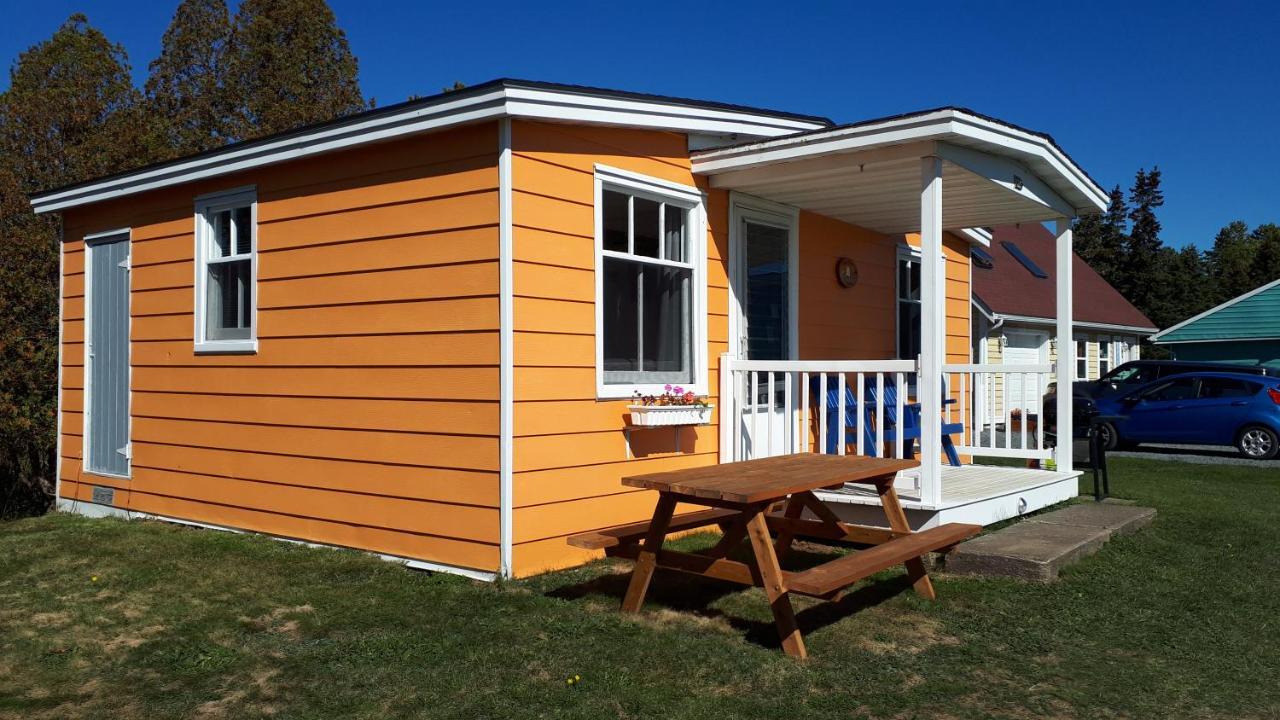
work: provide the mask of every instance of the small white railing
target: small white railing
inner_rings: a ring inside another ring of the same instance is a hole
[[[1003,365],[999,364],[945,364],[943,368],[948,397],[955,401],[944,405],[944,422],[959,422],[963,424],[962,438],[956,447],[959,454],[1034,459],[1049,459],[1053,453],[1044,446],[1044,410],[1043,397],[1053,371],[1052,364]]]
[[[908,360],[840,361],[781,361],[741,360],[723,356],[721,362],[721,456],[729,462],[803,452],[880,455],[885,447],[886,413],[891,412],[893,418],[903,418],[903,407],[914,402],[916,362]],[[903,455],[903,433],[895,433],[892,451],[895,456]],[[827,389],[836,390],[839,400],[830,412],[826,411]],[[885,406],[886,388],[892,386],[897,391],[890,409]],[[849,411],[856,413],[853,428],[846,432]],[[833,431],[836,441],[833,448],[828,446],[828,434]],[[812,392],[815,381],[820,392]],[[845,403],[847,392],[853,396]]]

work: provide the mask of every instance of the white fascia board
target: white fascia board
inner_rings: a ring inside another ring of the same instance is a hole
[[[955,110],[942,110],[919,115],[781,138],[694,153],[692,165],[694,173],[710,175],[826,154],[856,152],[884,146],[932,140],[965,139],[1001,148],[1012,154],[1032,157],[1046,163],[1077,192],[1086,203],[1074,207],[1075,215],[1105,210],[1110,197],[1046,138]]]
[[[1155,332],[1156,328],[1152,327],[1132,326],[1119,324],[1103,323],[1077,320],[1072,323],[1075,327],[1093,330],[1100,330],[1118,332],[1128,332],[1143,335],[1149,335]],[[1057,319],[1000,313],[996,313],[992,316],[1010,322],[1038,325],[1055,325]]]
[[[993,238],[991,233],[981,228],[962,228],[957,232],[960,236],[967,240],[972,244],[978,244],[989,248]]]
[[[402,111],[316,129],[267,142],[232,148],[181,161],[34,197],[31,202],[36,213],[51,212],[152,190],[405,136],[506,117],[642,128],[668,131],[776,137],[824,127],[821,122],[720,108],[518,87],[500,87],[478,95],[409,108]]]
[[[1159,342],[1165,336],[1194,322],[1269,289],[1280,284],[1280,278],[1229,300],[1201,313],[1157,333],[1149,339],[1153,342]],[[1182,342],[1202,342],[1200,341],[1178,341]]]
[[[1009,192],[1069,219],[1075,216],[1075,208],[1029,169],[1006,157],[939,141],[935,146],[936,154],[954,165],[990,182]]]
[[[1280,340],[1280,336],[1248,337],[1236,337],[1204,338],[1189,340],[1155,340],[1154,335],[1151,339],[1153,344],[1164,345],[1189,344],[1189,345],[1200,344],[1222,343],[1235,342],[1243,343],[1254,342],[1262,342]]]

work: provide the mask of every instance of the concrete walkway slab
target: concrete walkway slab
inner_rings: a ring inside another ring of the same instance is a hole
[[[1040,515],[991,533],[986,534],[960,544],[947,556],[945,566],[947,572],[964,574],[1006,576],[1041,582],[1051,582],[1057,578],[1062,568],[1098,551],[1112,536],[1135,531],[1154,520],[1155,509],[1110,503],[1081,503]]]

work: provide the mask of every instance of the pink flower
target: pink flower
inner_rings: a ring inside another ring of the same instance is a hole
[[[679,386],[672,388],[671,386],[667,386],[668,390],[673,392],[677,395],[684,395],[684,389]]]
[[[671,392],[673,388],[671,384],[666,384],[664,387],[664,391],[669,392]]]

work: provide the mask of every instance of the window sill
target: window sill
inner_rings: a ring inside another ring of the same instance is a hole
[[[194,348],[195,354],[256,354],[258,347],[257,339],[251,340],[232,340],[196,342]]]
[[[667,383],[659,384],[611,384],[597,385],[597,400],[608,400],[632,399],[637,392],[642,395],[650,395],[659,396],[664,394]],[[708,393],[706,384],[701,382],[685,384],[679,384],[685,391],[694,393],[697,397],[706,397]],[[670,383],[674,386],[678,383]]]

